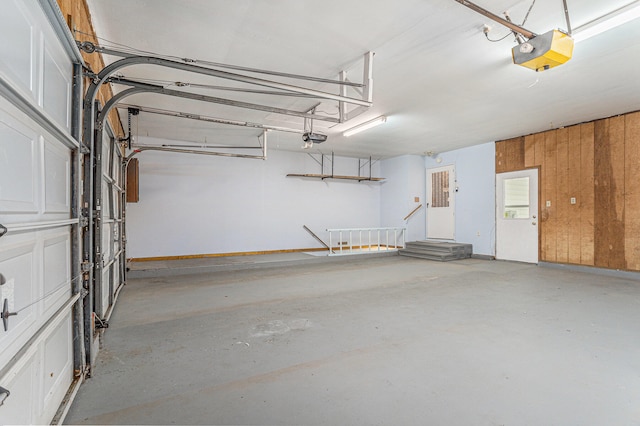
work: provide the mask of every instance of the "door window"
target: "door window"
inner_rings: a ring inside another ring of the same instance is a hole
[[[449,171],[434,172],[432,175],[432,194],[431,207],[449,207]]]
[[[520,177],[516,178],[504,179],[504,202],[503,219],[527,219],[530,217],[529,192],[529,177]]]

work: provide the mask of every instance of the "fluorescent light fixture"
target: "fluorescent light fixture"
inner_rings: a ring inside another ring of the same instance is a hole
[[[343,132],[343,136],[348,137],[381,124],[386,122],[387,118],[386,116],[381,116],[371,120],[363,123],[359,125],[347,130]]]
[[[572,37],[576,43],[587,39],[624,24],[640,17],[640,1],[637,0],[629,4],[604,15],[592,21],[578,27],[573,30]]]

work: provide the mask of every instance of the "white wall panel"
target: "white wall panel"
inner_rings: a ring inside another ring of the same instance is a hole
[[[305,153],[270,151],[268,161],[245,159],[145,152],[140,155],[140,202],[127,204],[128,256],[143,257],[309,248],[321,247],[301,226],[306,225],[323,238],[328,239],[326,228],[359,227],[380,227],[380,183],[328,180],[324,181],[286,177],[286,173],[318,173],[320,166]],[[356,175],[358,168],[358,158],[335,157],[335,174]],[[141,143],[156,144],[168,142],[141,137]],[[373,175],[379,174],[379,163],[373,167]]]

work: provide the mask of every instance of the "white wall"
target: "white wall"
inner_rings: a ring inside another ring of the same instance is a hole
[[[453,164],[455,166],[458,191],[455,195],[455,241],[462,243],[472,243],[474,254],[495,256],[495,144],[493,142],[438,154],[435,158],[425,157],[425,165],[427,169]],[[436,162],[436,158],[443,159],[440,163]]]
[[[406,155],[382,161],[381,168],[381,175],[385,180],[381,187],[381,202],[380,206],[381,218],[381,226],[388,227],[407,227],[406,241],[424,240],[426,233],[425,210],[425,168],[423,156],[415,155]],[[410,212],[422,203],[422,208],[407,221],[403,220]],[[418,202],[414,202],[416,197],[420,198]]]
[[[155,152],[140,153],[140,202],[127,204],[128,257],[147,257],[292,249],[322,247],[301,226],[306,225],[328,242],[327,228],[380,227],[380,183],[331,180],[320,180],[286,177],[287,173],[320,173],[320,165],[305,152],[296,153],[272,150],[268,152],[268,161],[261,160]],[[357,175],[358,159],[335,157],[334,174]],[[140,138],[141,144],[162,144],[168,141]],[[380,176],[380,163],[373,166],[373,176]],[[325,158],[325,171],[330,172],[329,158]]]

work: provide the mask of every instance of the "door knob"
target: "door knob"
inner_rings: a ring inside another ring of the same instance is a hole
[[[538,216],[534,215],[532,217],[533,219],[537,219],[535,218]]]
[[[536,223],[535,220],[534,222],[533,220],[532,225],[534,225],[535,227]]]

